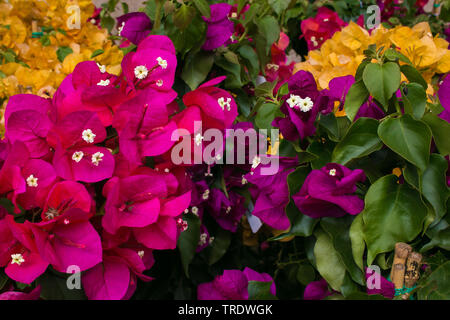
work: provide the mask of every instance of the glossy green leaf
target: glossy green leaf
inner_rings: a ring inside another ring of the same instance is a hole
[[[420,85],[416,83],[410,83],[405,86],[407,91],[406,98],[408,100],[411,105],[412,109],[412,113],[416,119],[421,119],[425,111],[427,98],[425,89]]]
[[[362,270],[364,270],[363,259],[365,247],[363,227],[363,215],[359,213],[355,218],[350,226],[349,235],[351,242],[352,252],[354,260],[357,266]]]
[[[221,259],[227,251],[230,245],[231,241],[231,233],[228,231],[220,228],[217,233],[214,237],[214,239],[210,246],[209,256],[208,260],[208,264],[211,265],[215,263]]]
[[[450,300],[450,261],[447,261],[434,270],[429,276],[419,282],[417,293],[418,300]]]
[[[365,208],[362,213],[364,226],[364,236],[368,249],[367,265],[371,265],[377,254],[393,250],[396,242],[407,242],[411,241],[422,231],[423,223],[427,214],[427,207],[422,203],[419,192],[412,188],[407,184],[402,184],[398,183],[398,178],[394,175],[388,175],[381,178],[371,185],[365,197]]]
[[[173,15],[173,22],[176,27],[182,30],[186,29],[192,21],[195,16],[196,12],[194,8],[193,7],[182,4],[180,8],[179,7]]]
[[[315,232],[316,240],[317,238],[314,248],[314,254],[316,262],[317,269],[321,275],[334,290],[340,291],[341,287],[343,283],[346,271],[346,268],[340,257],[338,252],[334,248],[332,240],[327,234],[327,233],[319,229]]]
[[[192,55],[188,55],[184,66],[181,74],[181,78],[187,83],[191,90],[195,90],[198,86],[201,83],[205,80],[208,74],[211,69],[214,62],[214,55],[207,52],[202,51]]]
[[[362,104],[369,98],[369,93],[362,79],[354,83],[349,90],[345,99],[344,109],[347,117],[352,121],[353,121],[359,110]]]
[[[249,281],[248,286],[248,287],[249,300],[274,300],[277,298],[270,293],[270,288],[272,284],[272,282],[253,281]]]
[[[445,156],[450,154],[450,124],[446,121],[431,113],[428,113],[423,116],[422,121],[426,123],[430,128],[432,132],[433,139],[440,153]]]
[[[278,24],[278,22],[275,17],[267,15],[268,16],[265,16],[261,19],[256,22],[260,34],[264,36],[267,42],[266,44],[266,48],[270,48],[271,45],[278,40],[280,33],[280,28]]]
[[[366,87],[370,94],[386,108],[389,100],[400,85],[401,77],[400,69],[397,63],[388,62],[381,65],[378,63],[372,63],[368,64],[364,70],[363,75],[363,80]]]
[[[63,62],[66,56],[74,52],[73,51],[70,47],[59,47],[56,53],[59,61],[62,62]],[[96,53],[97,50],[92,54]],[[103,53],[103,50],[101,50],[102,52],[100,53]],[[91,56],[92,59],[94,57],[92,56]]]
[[[207,1],[205,0],[192,0],[194,4],[202,15],[203,16],[207,17],[205,18],[210,18],[211,16],[211,12],[210,7]]]
[[[406,76],[410,83],[416,83],[422,86],[424,90],[427,90],[428,86],[427,82],[426,82],[422,76],[419,71],[410,65],[402,65],[400,68],[401,72]]]
[[[442,230],[439,230],[431,239],[431,241],[424,245],[420,251],[423,252],[427,251],[435,247],[439,247],[445,250],[450,251],[450,226]]]
[[[381,148],[382,147],[382,143],[377,134],[378,124],[379,124],[377,120],[370,118],[360,118],[352,124],[347,133],[343,138],[336,146],[332,154],[332,162],[335,162],[344,165],[353,159],[365,156]]]
[[[309,264],[301,264],[298,266],[297,273],[297,281],[302,284],[306,286],[306,285],[315,280],[315,272],[313,267]]]
[[[425,123],[414,119],[409,115],[406,114],[398,118],[390,118],[383,121],[378,128],[378,134],[385,145],[405,159],[413,164],[422,170],[425,170],[429,161],[429,153],[431,142],[431,131]]]
[[[279,106],[275,104],[271,103],[264,103],[259,109],[256,116],[255,121],[256,126],[261,129],[271,129],[272,127],[271,123],[277,115],[279,115],[280,111]]]

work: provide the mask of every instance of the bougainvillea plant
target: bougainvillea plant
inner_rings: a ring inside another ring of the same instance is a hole
[[[413,299],[449,299],[449,195],[450,77],[442,71],[449,69],[450,55],[442,24],[433,12],[433,28],[414,18],[427,13],[422,3],[381,1],[383,26],[367,30],[368,13],[364,9],[377,1],[314,1],[155,1],[147,1],[143,9],[132,13],[124,3],[122,16],[111,18],[119,1],[108,1],[90,17],[89,23],[108,29],[111,38],[124,54],[120,72],[112,72],[91,58],[78,63],[49,97],[23,93],[10,96],[4,111],[4,136],[0,141],[0,299],[316,299],[402,299],[390,275],[396,243],[406,243],[423,257],[419,280],[408,294]],[[411,51],[401,35],[412,33],[425,52]],[[319,72],[334,75],[326,81],[315,77]],[[429,63],[411,57],[432,57]],[[393,5],[410,9],[389,11]],[[400,23],[412,25],[398,32]],[[329,52],[338,40],[342,46]],[[308,50],[307,62],[299,63]],[[313,60],[328,53],[327,59]],[[377,286],[368,285],[377,277]]]

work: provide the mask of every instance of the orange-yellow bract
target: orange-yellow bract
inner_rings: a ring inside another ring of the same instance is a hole
[[[400,26],[390,29],[386,29],[381,25],[370,33],[351,21],[350,24],[340,31],[335,33],[333,37],[325,42],[319,50],[310,51],[305,62],[301,62],[295,65],[294,73],[300,70],[310,71],[314,76],[320,89],[325,89],[333,78],[349,75],[355,75],[358,66],[365,57],[363,51],[367,49],[370,44],[374,44],[379,48],[383,45],[385,49],[393,45],[412,62],[415,67],[420,70],[428,84],[435,73],[446,73],[450,71],[450,52],[447,41],[437,35],[433,36],[427,22],[423,22],[412,27]]]
[[[107,71],[114,74],[119,74],[121,70],[120,63],[123,57],[123,53],[108,37],[107,30],[101,29],[88,21],[95,8],[91,1],[85,0],[49,0],[43,1],[9,0],[11,1],[0,0],[0,53],[11,49],[16,55],[16,61],[0,64],[0,104],[3,99],[3,109],[9,96],[20,93],[31,93],[43,96],[52,96],[66,75],[72,72],[77,63],[88,60],[94,60],[105,66]],[[44,27],[54,31],[44,33],[49,37],[47,43],[43,44],[40,38],[32,38],[33,24],[39,29]],[[74,17],[74,7],[79,9],[79,16],[80,28],[69,28],[67,21]],[[62,47],[70,48],[72,52],[65,56],[63,63],[58,59],[57,50]],[[104,52],[92,58],[92,54],[98,49]],[[3,130],[3,125],[0,125],[0,136]],[[0,119],[2,111],[2,105],[0,105]]]

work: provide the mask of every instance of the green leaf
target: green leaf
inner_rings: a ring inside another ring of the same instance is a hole
[[[59,61],[62,62],[63,62],[66,56],[74,52],[73,51],[70,47],[59,47],[56,53]]]
[[[48,269],[45,273],[40,276],[37,280],[37,284],[41,286],[41,298],[48,300],[86,300],[86,297],[82,289],[74,289],[70,290],[67,286],[67,281],[68,275],[62,273],[50,272]]]
[[[205,80],[208,74],[211,69],[214,62],[214,55],[208,52],[201,51],[193,55],[188,55],[185,62],[181,75],[181,77],[189,86],[191,90],[195,90],[198,86],[201,83]]]
[[[425,170],[429,161],[429,152],[431,144],[431,131],[425,123],[414,119],[409,115],[406,114],[398,118],[390,118],[383,121],[378,128],[378,134],[385,145],[405,159],[413,164],[422,170]]]
[[[277,83],[277,81],[271,82],[266,81],[256,86],[255,91],[255,95],[256,97],[267,96],[267,95],[272,96],[273,92],[274,89]]]
[[[197,8],[201,14],[207,18],[210,18],[211,16],[210,6],[206,0],[192,0]]]
[[[421,232],[425,218],[427,214],[427,209],[420,199],[420,194],[416,190],[411,188],[408,184],[399,184],[396,175],[388,175],[381,178],[371,185],[365,197],[365,208],[363,212],[364,238],[368,248],[368,253],[367,264],[371,265],[377,254],[393,250],[396,242],[407,242],[411,241]]]
[[[423,173],[422,178],[419,180],[422,182],[421,191],[424,196],[431,204],[434,210],[438,220],[439,220],[447,213],[446,203],[449,196],[449,189],[447,185],[446,173],[448,169],[448,162],[443,156],[436,154],[431,154],[429,165]]]
[[[220,228],[210,246],[209,256],[208,259],[208,263],[209,265],[213,265],[215,263],[220,260],[227,251],[231,242],[231,234],[230,232]]]
[[[381,148],[382,147],[382,143],[377,134],[378,124],[379,124],[377,120],[370,118],[360,118],[355,122],[353,123],[344,137],[336,146],[332,154],[332,161],[344,165],[353,159],[363,157]]]
[[[419,300],[450,300],[450,261],[447,261],[434,270],[429,276],[425,278],[420,280],[418,285],[417,296]]]
[[[422,76],[419,71],[410,65],[402,65],[400,68],[401,72],[405,75],[409,82],[414,83],[416,83],[422,86],[424,90],[427,90],[428,86],[427,82],[426,82]]]
[[[369,97],[369,93],[363,81],[359,80],[353,84],[349,90],[345,99],[344,109],[347,117],[352,121],[353,121],[361,106],[367,99]]]
[[[364,276],[362,270],[357,266],[355,261],[353,257],[351,240],[349,234],[349,230],[351,225],[354,218],[351,216],[344,216],[346,217],[334,218],[329,217],[323,218],[322,217],[320,225],[327,233],[331,237],[334,247],[339,255],[342,261],[350,275],[353,280],[361,285],[365,285]]]
[[[184,215],[184,220],[188,223],[188,227],[186,231],[181,232],[178,242],[177,246],[179,250],[184,272],[189,279],[189,265],[193,259],[199,242],[200,236],[200,219],[194,215],[190,214],[188,215]]]
[[[315,280],[315,272],[313,267],[309,264],[301,264],[298,266],[297,273],[297,281],[302,284],[306,286],[306,285]]]
[[[256,77],[259,73],[259,60],[257,55],[255,51],[251,46],[247,45],[242,45],[238,50],[238,51],[242,58],[243,58],[248,62],[247,67],[248,65],[249,72],[252,78]]]
[[[409,64],[411,64],[411,62],[406,56],[392,48],[388,48],[385,52],[384,55],[388,60],[395,61],[399,60]]]
[[[420,251],[423,252],[427,251],[437,246],[445,250],[450,251],[450,226],[449,226],[443,230],[439,230],[431,239],[432,240],[425,245],[424,245]]]
[[[366,87],[373,97],[383,105],[386,110],[388,101],[396,91],[400,85],[401,77],[400,69],[397,63],[388,62],[382,65],[376,63],[372,63],[368,64],[364,70],[363,75],[363,80]]]
[[[104,53],[104,50],[100,49],[96,49],[98,50],[95,50],[92,54],[90,58],[92,59],[93,58]]]
[[[241,78],[241,65],[232,63],[227,60],[223,57],[219,57],[215,59],[215,64],[224,70],[227,71],[227,77],[224,83],[226,87],[231,89],[232,88],[239,89],[243,87],[243,84]]]
[[[280,15],[282,11],[287,9],[289,5],[290,1],[286,0],[268,0],[269,5],[271,6],[273,10],[278,14],[276,15]]]
[[[363,227],[363,214],[358,214],[353,221],[349,231],[349,236],[351,241],[352,251],[353,257],[356,264],[361,270],[364,270],[363,259],[365,247]]]
[[[271,16],[267,15],[269,16],[265,16],[256,23],[258,27],[259,33],[264,36],[267,42],[266,45],[266,52],[268,52],[268,47],[269,49],[271,45],[278,40],[280,33],[280,28],[278,24],[278,22],[275,17]]]
[[[115,19],[114,19],[110,16],[106,16],[102,18],[100,23],[102,28],[107,29],[110,33],[113,28],[114,28],[115,24]]]
[[[334,290],[340,291],[342,285],[344,280],[346,269],[338,253],[334,248],[332,240],[325,232],[319,229],[315,232],[316,240],[317,238],[314,248],[314,254],[316,262],[317,269],[321,275]]]
[[[243,22],[242,20],[242,24],[244,27],[246,26],[251,22],[252,22],[254,18],[259,10],[260,6],[258,3],[253,3],[250,7],[245,13],[245,16]]]
[[[173,22],[176,27],[182,30],[186,29],[192,21],[195,16],[196,12],[194,8],[193,7],[182,4],[180,8],[173,14]]]
[[[275,117],[280,114],[280,109],[278,105],[271,103],[264,103],[259,109],[256,116],[255,121],[256,126],[261,129],[269,129],[273,128],[271,124]]]
[[[427,98],[426,93],[422,86],[416,83],[410,83],[406,85],[407,94],[405,98],[407,99],[410,104],[412,108],[412,113],[416,119],[421,119],[425,111]]]
[[[422,121],[426,123],[430,128],[432,132],[434,141],[440,153],[445,156],[450,154],[450,124],[446,121],[431,113],[428,113],[423,116]]]
[[[277,298],[270,293],[270,288],[272,284],[272,282],[253,281],[249,281],[248,286],[248,290],[249,300],[274,300]]]
[[[331,162],[331,156],[334,149],[336,145],[337,144],[331,141],[327,141],[323,143],[317,140],[315,141],[309,145],[306,151],[313,154],[317,156],[317,159],[311,161],[311,165],[313,169],[320,169],[326,165],[327,163]]]

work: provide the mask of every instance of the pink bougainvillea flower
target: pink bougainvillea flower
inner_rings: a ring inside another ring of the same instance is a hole
[[[292,196],[294,202],[302,213],[313,218],[330,217],[340,217],[347,214],[355,215],[360,213],[364,207],[364,201],[355,194],[357,182],[363,182],[365,179],[364,171],[360,169],[351,170],[344,166],[334,163],[330,163],[319,170],[314,170],[308,175],[299,192]]]
[[[167,36],[161,35],[150,35],[140,42],[136,52],[131,52],[126,55],[122,62],[122,68],[126,83],[129,89],[133,90],[136,88],[149,88],[158,91],[162,94],[166,93],[171,94],[177,62],[175,48],[171,40]]]
[[[220,47],[225,44],[232,41],[229,40],[234,31],[234,26],[233,22],[229,20],[229,16],[232,6],[226,3],[219,3],[210,5],[211,14],[211,18],[202,17],[207,24],[206,39],[202,47],[203,50],[213,50]]]
[[[333,36],[335,32],[340,31],[342,27],[346,26],[346,23],[341,19],[339,17],[337,13],[331,10],[326,7],[320,7],[317,12],[317,14],[313,19],[312,17],[304,20],[301,23],[301,28],[303,36],[307,42],[309,50],[314,50],[320,48],[322,44],[325,40],[329,39]]]
[[[89,213],[93,204],[93,201],[91,196],[86,189],[84,185],[73,181],[63,181],[55,184],[49,192],[43,208],[41,217],[45,222],[56,218],[60,216],[70,209],[77,208]]]
[[[249,298],[248,289],[248,285],[249,281],[273,282],[273,280],[271,276],[265,273],[261,274],[249,268],[245,268],[244,271],[236,270],[224,270],[223,274],[218,276],[211,282],[199,284],[197,290],[197,296],[198,300],[246,300]],[[275,296],[276,290],[274,282],[269,291]]]
[[[33,224],[26,222],[30,227],[33,233],[40,255],[54,267],[56,271],[67,272],[67,268],[72,265],[77,265],[81,271],[89,269],[99,263],[102,258],[102,250],[100,237],[89,221],[90,214],[77,208],[71,208],[61,215],[51,220]]]
[[[53,158],[53,165],[58,175],[64,179],[81,181],[86,182],[97,182],[111,177],[114,169],[114,159],[109,149],[102,147],[97,147],[95,144],[102,142],[106,137],[106,130],[94,112],[88,111],[76,111],[66,116],[53,127],[49,135],[48,139],[51,145],[55,146],[55,154]]]
[[[261,174],[261,170],[270,166],[270,164],[265,164],[261,163],[261,159],[266,156],[260,156],[255,159],[256,168],[251,172],[245,175],[245,179],[253,185],[250,189],[252,198],[256,200],[252,214],[260,218],[263,222],[272,227],[279,230],[285,230],[290,227],[290,222],[285,212],[285,208],[289,201],[289,192],[287,182],[287,176],[293,171],[298,162],[296,158],[279,157],[279,166],[277,171],[271,175],[267,175]]]
[[[236,118],[238,114],[237,106],[234,99],[230,93],[214,86],[223,81],[226,77],[218,77],[203,84],[193,91],[186,93],[183,97],[183,101],[187,108],[182,111],[177,117],[179,126],[190,131],[191,127],[186,127],[182,125],[183,121],[193,127],[193,121],[186,121],[185,117],[197,120],[196,116],[191,116],[190,114],[200,114],[200,119],[202,122],[203,129],[214,128],[222,130],[230,127]]]
[[[116,76],[109,74],[105,71],[105,66],[100,65],[93,61],[86,61],[77,64],[72,74],[66,77],[56,92],[53,98],[53,108],[51,116],[52,121],[56,122],[62,119],[69,114],[76,111],[85,110],[95,112],[104,126],[110,125],[113,117],[113,113],[118,105],[127,98],[123,92],[114,85],[117,80]]]
[[[277,84],[274,89],[275,94],[281,86],[291,77],[294,67],[294,61],[287,65],[287,57],[285,51],[289,43],[289,37],[284,33],[280,31],[280,36],[279,41],[271,45],[271,55],[272,59],[271,63],[267,64],[265,69],[266,73],[266,80],[270,82],[277,80]]]
[[[380,275],[370,268],[366,268],[366,274],[365,272],[366,282],[367,282],[369,278],[375,274],[380,277],[380,287],[378,288],[375,287],[371,288],[367,287],[367,294],[372,295],[378,294],[384,296],[384,297],[389,299],[393,299],[395,294],[395,287],[393,283],[387,280],[387,279]]]
[[[27,292],[11,291],[7,291],[0,294],[0,300],[39,300],[41,291],[41,287],[39,284],[38,286],[28,293]]]
[[[26,210],[28,210],[37,207],[43,207],[48,194],[48,193],[56,180],[57,176],[53,167],[50,163],[39,159],[31,159],[25,163],[22,169],[22,175],[26,183],[26,191],[18,195],[17,202]]]
[[[147,89],[142,91],[126,103],[118,108],[113,124],[119,133],[119,142],[122,154],[132,163],[140,163],[143,157],[161,155],[170,149],[177,139],[177,127],[175,121],[169,121],[167,107],[165,97],[161,97],[155,91]]]
[[[19,282],[29,284],[42,274],[47,268],[49,263],[43,259],[40,255],[30,228],[28,225],[16,223],[12,215],[8,215],[2,220],[0,220],[0,227],[2,242],[0,257],[0,261],[5,268],[5,273],[12,279]]]
[[[320,279],[322,280],[310,282],[306,287],[304,293],[304,300],[322,300],[332,294],[329,289],[327,283],[325,279]]]
[[[119,31],[119,36],[126,38],[134,44],[137,45],[150,33],[152,27],[152,23],[150,19],[145,12],[132,12],[121,16],[117,18],[117,24]]]
[[[51,124],[48,114],[51,107],[51,100],[42,98],[31,94],[20,94],[11,97],[7,105],[5,112],[5,135],[10,142],[22,141],[26,145],[31,157],[36,158],[42,157],[49,153],[49,147],[46,141],[46,137],[50,128]]]

